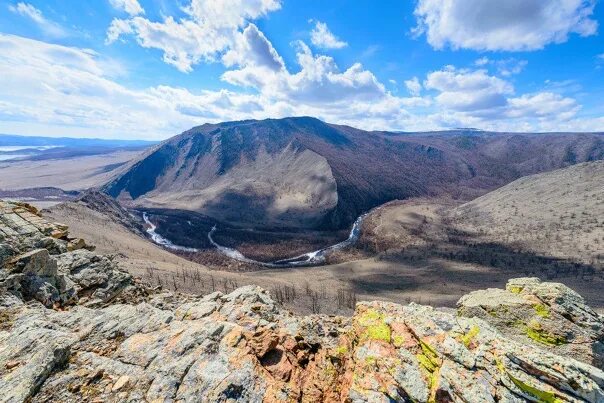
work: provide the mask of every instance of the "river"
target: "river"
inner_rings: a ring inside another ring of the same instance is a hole
[[[356,219],[346,240],[330,246],[291,258],[279,260],[272,262],[261,262],[247,257],[237,250],[219,244],[212,238],[217,229],[216,225],[208,232],[207,236],[211,244],[222,254],[232,259],[269,268],[276,268],[299,267],[320,265],[324,263],[328,255],[332,252],[352,246],[358,241],[361,233],[361,225],[364,219],[369,213],[365,213]],[[143,218],[148,227],[146,231],[155,243],[171,250],[189,252],[198,252],[199,249],[181,246],[173,243],[156,232],[157,226],[150,221],[146,212],[143,212]]]

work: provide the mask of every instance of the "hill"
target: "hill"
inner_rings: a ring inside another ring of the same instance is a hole
[[[545,173],[524,177],[461,206],[453,210],[450,215],[455,226],[462,230],[475,234],[482,239],[510,245],[522,250],[529,250],[550,256],[566,259],[570,258],[595,265],[604,264],[604,162],[598,161],[578,165]]]
[[[128,205],[196,211],[225,222],[256,226],[341,228],[350,224],[360,213],[390,200],[446,194],[468,199],[505,184],[522,176],[558,168],[581,162],[604,159],[604,134],[523,134],[493,133],[463,130],[435,133],[405,133],[367,132],[349,127],[328,124],[313,118],[302,117],[273,120],[230,122],[196,127],[158,145],[124,167],[102,189]]]

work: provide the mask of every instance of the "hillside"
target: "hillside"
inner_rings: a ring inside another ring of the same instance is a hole
[[[549,256],[567,259],[571,258],[582,262],[604,267],[604,161],[579,164],[578,165],[541,174],[524,177],[461,206],[453,210],[450,215],[454,225],[462,230],[475,234],[484,241],[491,241],[514,246],[519,249],[532,251]]]
[[[154,289],[123,271],[111,256],[95,254],[87,244],[70,238],[64,225],[50,223],[29,205],[0,202],[0,387],[3,401],[243,401],[256,402],[299,401],[303,402],[436,401],[495,401],[598,402],[604,400],[603,348],[604,319],[586,305],[582,297],[562,284],[542,282],[535,278],[511,279],[505,288],[477,291],[460,299],[456,311],[436,309],[415,304],[404,305],[381,302],[358,302],[351,317],[317,315],[297,316],[284,309],[263,290],[253,286],[239,288],[226,295],[218,291],[202,297]]]
[[[344,126],[331,125],[313,118],[287,118],[275,120],[231,122],[213,125],[208,124],[194,128],[164,142],[125,166],[103,189],[112,196],[131,206],[192,210],[226,222],[256,226],[341,228],[350,224],[360,213],[390,200],[448,194],[462,199],[477,196],[522,176],[558,168],[581,162],[604,158],[604,134],[516,134],[458,131],[435,133],[405,133],[367,132]]]

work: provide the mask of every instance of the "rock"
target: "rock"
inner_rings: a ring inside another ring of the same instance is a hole
[[[18,252],[15,248],[10,245],[6,243],[0,243],[0,265],[2,265],[11,258],[15,255],[19,253]]]
[[[505,290],[491,289],[473,292],[461,298],[458,303],[458,313],[463,316],[481,318],[492,324],[504,334],[524,343],[531,343],[543,349],[563,355],[568,355],[604,370],[604,322],[598,314],[586,305],[582,297],[561,283],[544,283],[534,277],[509,280]]]
[[[129,376],[123,375],[118,379],[111,389],[112,392],[116,392],[118,391],[127,385],[130,379]]]
[[[413,304],[405,306],[382,302],[360,302],[351,318],[316,315],[297,317],[276,304],[265,290],[255,286],[242,287],[228,294],[216,292],[201,298],[149,289],[121,270],[110,258],[82,249],[66,251],[67,240],[43,241],[45,228],[54,228],[21,206],[17,206],[26,218],[13,216],[16,206],[0,204],[0,210],[12,215],[0,222],[8,222],[11,233],[3,241],[18,253],[0,268],[0,401],[14,402],[81,401],[196,401],[405,402],[604,402],[604,372],[598,368],[603,319],[589,309],[579,295],[562,285],[531,279],[511,280],[506,290],[488,290],[472,293],[460,300],[457,313]],[[42,244],[66,246],[51,256],[48,250],[38,248]]]
[[[84,249],[87,246],[85,241],[83,239],[79,238],[75,238],[75,239],[70,240],[67,245],[67,251],[72,251],[80,249]]]
[[[29,274],[48,277],[57,275],[57,265],[55,260],[51,258],[47,249],[35,249],[13,258],[13,260],[7,264],[12,267],[11,272]]]

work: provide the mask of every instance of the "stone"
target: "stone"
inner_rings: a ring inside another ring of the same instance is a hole
[[[111,392],[116,392],[118,391],[127,385],[130,379],[129,376],[123,375],[118,379],[111,389]]]
[[[604,370],[604,322],[598,314],[586,305],[582,297],[561,283],[542,282],[536,278],[511,279],[507,284],[505,290],[491,289],[473,292],[461,298],[458,303],[458,313],[463,316],[480,318],[490,323],[506,335],[524,343],[531,343],[543,349],[563,355],[569,355]]]
[[[0,267],[0,400],[10,402],[84,401],[99,402],[111,401],[306,402],[527,402],[604,402],[604,371],[599,368],[603,321],[578,294],[562,285],[533,279],[511,279],[505,290],[492,289],[470,293],[459,300],[457,313],[416,304],[403,305],[383,302],[359,302],[351,318],[321,315],[295,316],[275,302],[267,291],[255,286],[241,287],[228,294],[215,293],[202,297],[186,295],[149,288],[122,270],[111,258],[83,249],[69,251],[52,247],[67,241],[60,239],[56,243],[45,240],[44,228],[55,228],[24,208],[23,218],[8,217],[13,232],[2,241],[17,253]],[[15,214],[13,204],[0,210]],[[50,245],[52,253],[41,245]]]
[[[57,265],[55,260],[51,258],[47,249],[36,249],[17,256],[8,264],[12,267],[12,272],[36,275],[41,276],[53,276],[57,274]]]
[[[67,245],[67,251],[72,251],[86,248],[86,243],[83,239],[79,238],[75,238],[75,239],[70,240]]]

